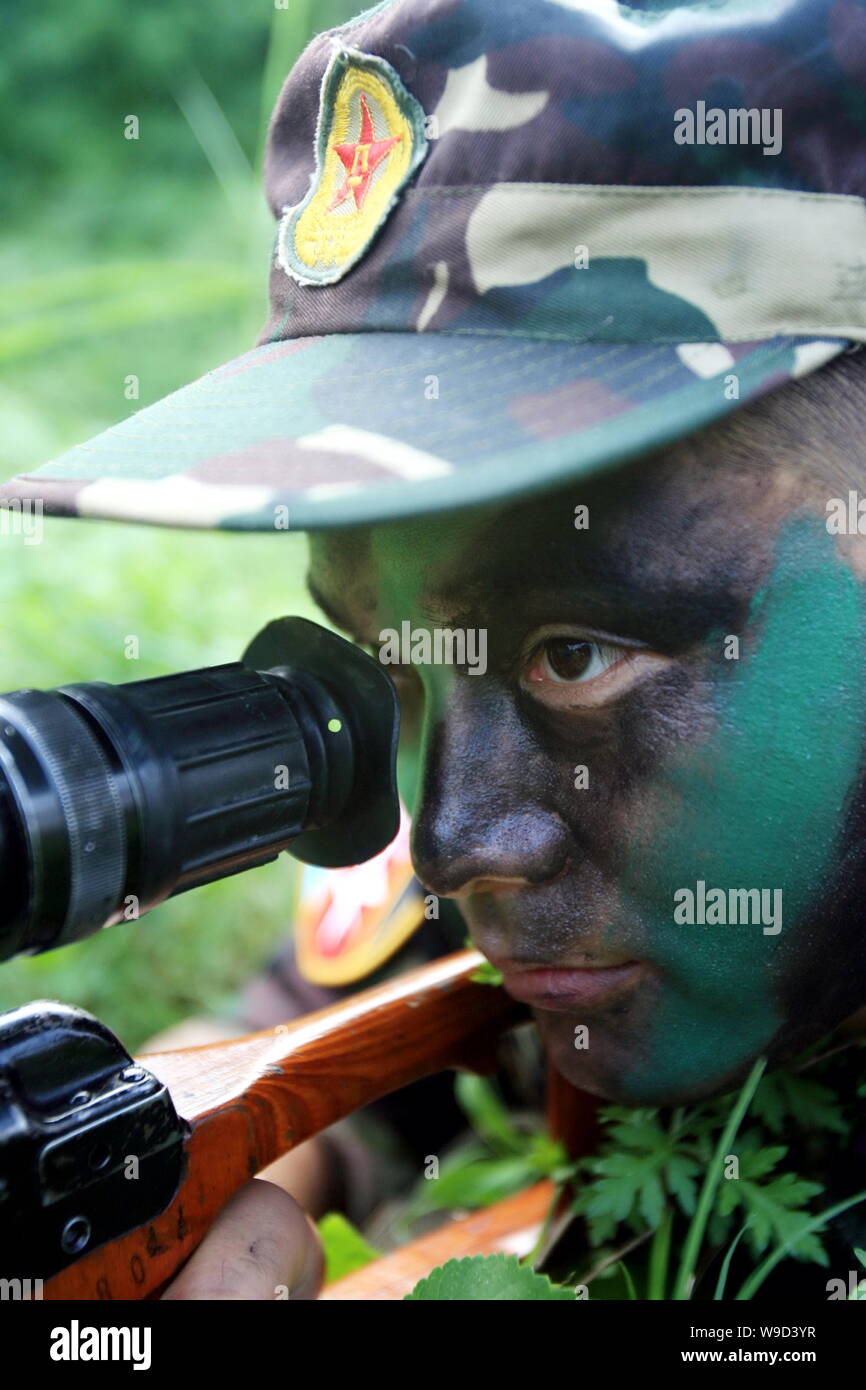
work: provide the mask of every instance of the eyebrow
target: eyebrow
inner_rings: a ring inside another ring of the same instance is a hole
[[[623,638],[629,636],[644,645],[655,640],[679,643],[696,639],[719,625],[731,627],[739,621],[749,599],[728,582],[703,582],[661,581],[651,587],[644,582],[631,585],[625,577],[618,575],[603,583],[593,576],[583,584],[560,588],[538,585],[528,589],[524,581],[507,582],[497,586],[497,597],[512,615],[523,614],[528,622],[542,621],[542,613],[571,610],[575,622]]]
[[[547,585],[534,585],[528,590],[524,576],[498,575],[492,581],[470,577],[457,589],[449,583],[420,607],[423,616],[436,627],[471,627],[481,616],[493,590],[500,601],[504,600],[510,619],[541,623],[543,614],[566,607],[575,609],[575,621],[626,637],[631,623],[622,620],[627,616],[636,623],[648,625],[650,638],[692,640],[711,627],[736,621],[745,599],[728,582],[662,583],[650,590],[644,583],[632,587],[624,575],[617,574],[601,585],[596,577],[587,584],[569,589],[552,589]],[[376,642],[378,633],[367,632],[335,601],[325,595],[308,572],[305,580],[309,594],[328,620],[361,645]],[[648,636],[635,632],[634,640],[646,645]]]

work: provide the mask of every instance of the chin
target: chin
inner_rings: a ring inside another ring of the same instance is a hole
[[[750,1056],[726,1071],[698,1080],[684,1076],[680,1082],[675,1078],[663,1087],[653,1081],[650,1067],[646,1066],[638,1040],[624,1035],[598,1040],[591,1051],[576,1051],[573,1044],[573,1027],[558,1017],[536,1011],[535,1016],[547,1055],[557,1072],[572,1085],[608,1103],[631,1108],[641,1106],[660,1107],[690,1105],[733,1090],[742,1084],[758,1055]]]

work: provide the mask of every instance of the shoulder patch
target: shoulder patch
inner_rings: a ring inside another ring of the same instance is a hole
[[[277,238],[277,262],[301,285],[329,284],[338,280],[361,258],[395,204],[399,193],[426,155],[425,114],[419,103],[406,89],[396,71],[383,58],[342,47],[334,53],[322,80],[315,149],[316,167],[309,190],[301,203],[284,211]]]
[[[313,983],[330,987],[345,985],[364,978],[393,956],[425,921],[425,893],[414,876],[409,849],[409,817],[401,807],[401,825],[395,840],[374,858],[356,866],[329,871],[304,865],[295,925],[296,964],[302,976]]]

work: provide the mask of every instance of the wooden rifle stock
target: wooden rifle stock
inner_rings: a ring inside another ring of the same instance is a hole
[[[484,960],[478,952],[464,950],[290,1023],[227,1042],[143,1057],[140,1063],[167,1085],[178,1112],[190,1126],[184,1178],[170,1206],[154,1220],[88,1254],[46,1282],[42,1296],[54,1300],[143,1299],[161,1290],[195,1250],[223,1206],[250,1178],[291,1149],[360,1108],[423,1077],[450,1067],[484,1071],[494,1068],[496,1038],[530,1014],[500,989],[472,982],[470,975]]]

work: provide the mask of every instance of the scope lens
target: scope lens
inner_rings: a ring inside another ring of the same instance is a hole
[[[398,813],[394,772],[398,723],[396,693],[385,671],[360,649],[306,619],[288,618],[271,623],[251,645],[241,662],[116,686],[98,682],[74,684],[49,691],[23,689],[0,696],[0,958],[67,944],[110,924],[137,917],[174,894],[273,860],[285,848],[308,862],[333,866],[360,862],[383,849],[397,831]]]

